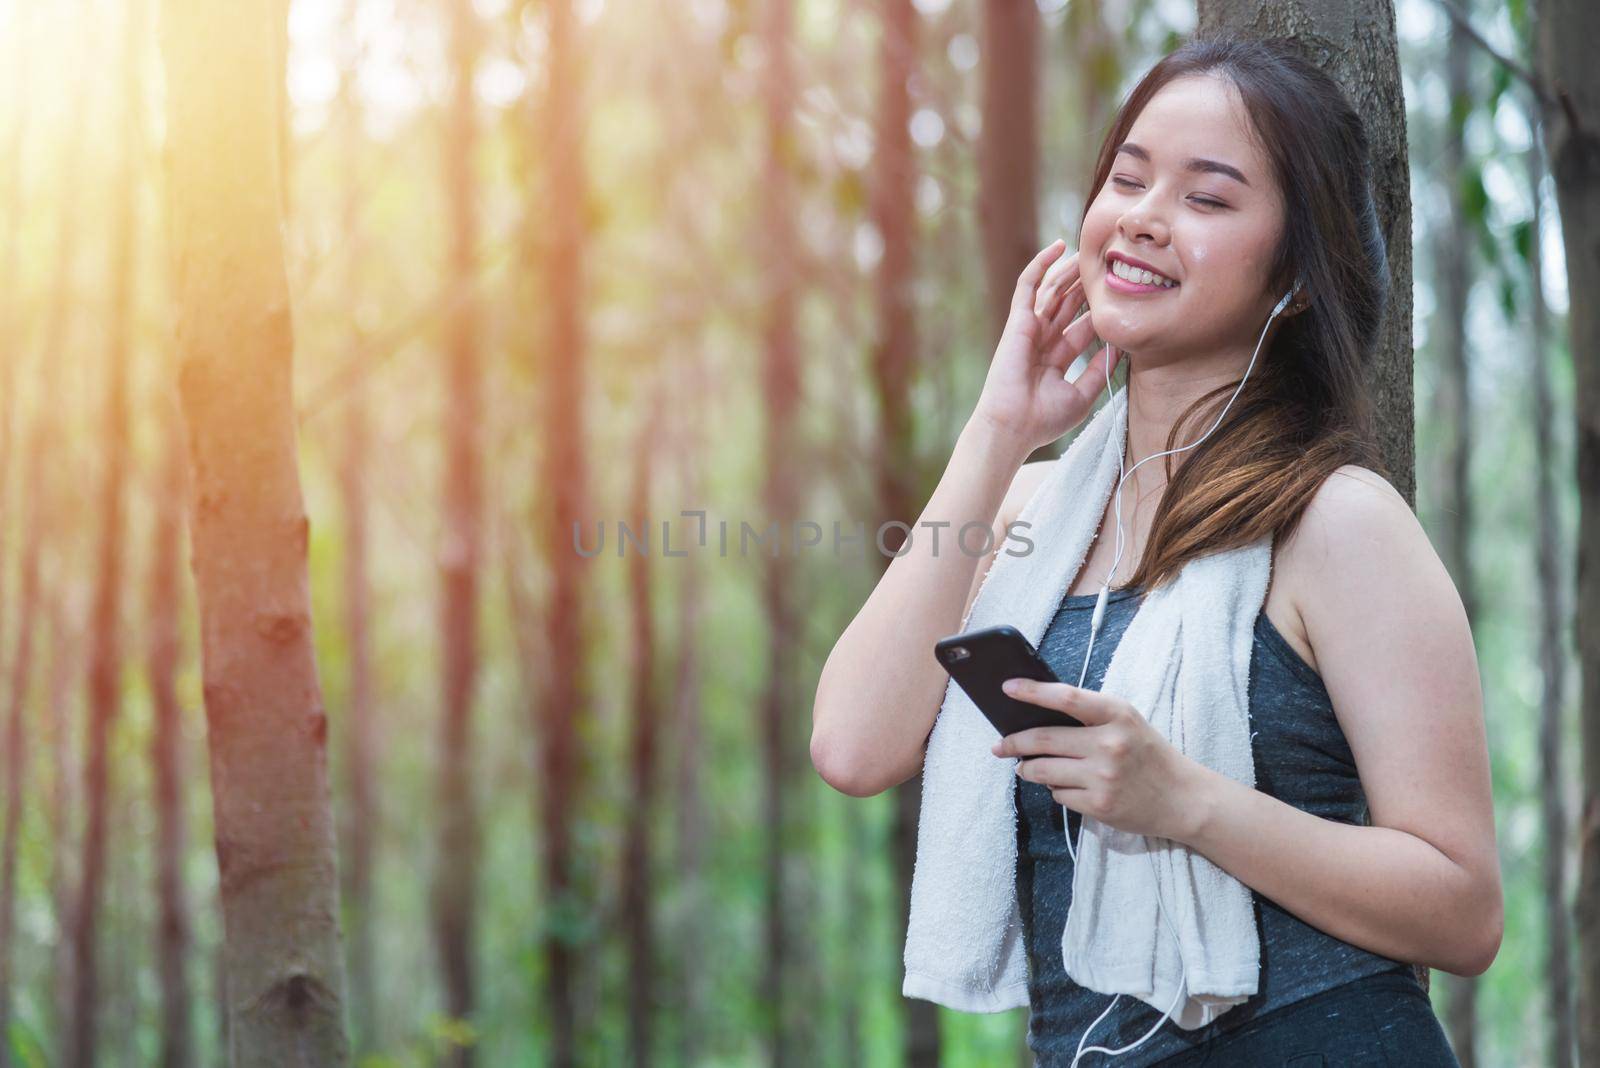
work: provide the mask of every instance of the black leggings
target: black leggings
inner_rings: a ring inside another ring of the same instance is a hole
[[[1236,1066],[1271,1068],[1321,1068],[1325,1066],[1415,1066],[1419,1068],[1460,1068],[1426,994],[1411,975],[1389,971],[1351,981],[1267,1013],[1204,1044],[1159,1062],[1159,1068],[1220,1068]]]

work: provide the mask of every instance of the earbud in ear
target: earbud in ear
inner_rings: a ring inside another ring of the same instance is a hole
[[[1303,288],[1303,281],[1297,277],[1290,291],[1284,294],[1271,313],[1271,316],[1276,316],[1285,310],[1296,295],[1300,293]]]

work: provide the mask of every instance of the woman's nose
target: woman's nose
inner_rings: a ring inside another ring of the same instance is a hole
[[[1138,201],[1122,214],[1118,221],[1119,233],[1127,240],[1147,240],[1162,246],[1171,238],[1169,228],[1162,212],[1157,206],[1151,204],[1148,196]]]

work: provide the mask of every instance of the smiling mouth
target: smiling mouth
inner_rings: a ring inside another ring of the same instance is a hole
[[[1179,284],[1175,282],[1169,286],[1145,285],[1140,281],[1131,281],[1118,276],[1107,263],[1106,268],[1106,285],[1120,293],[1174,293],[1178,292]]]

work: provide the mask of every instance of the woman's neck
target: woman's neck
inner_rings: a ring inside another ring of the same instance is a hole
[[[1237,383],[1249,364],[1250,353],[1222,353],[1212,357],[1185,359],[1143,368],[1135,355],[1127,360],[1128,440],[1125,468],[1129,470],[1136,464],[1169,448],[1167,441],[1175,423],[1197,400],[1221,386]],[[1130,487],[1137,483],[1147,490],[1165,481],[1166,462],[1170,459],[1175,472],[1192,449],[1145,463],[1127,482]],[[1220,404],[1208,412],[1191,418],[1172,448],[1181,448],[1199,441],[1211,427],[1221,409]],[[1220,402],[1226,405],[1228,394]]]

